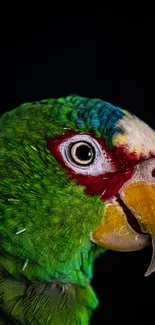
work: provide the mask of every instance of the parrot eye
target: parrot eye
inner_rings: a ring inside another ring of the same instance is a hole
[[[74,162],[80,165],[84,165],[84,166],[88,165],[93,162],[95,155],[94,149],[91,144],[87,143],[88,142],[84,142],[80,141],[82,142],[78,142],[71,145],[70,150],[70,155]]]
[[[79,134],[81,135],[76,135],[69,138],[62,142],[59,146],[59,150],[64,161],[67,166],[72,169],[75,173],[79,174],[95,176],[108,172],[112,172],[115,171],[115,168],[111,158],[108,155],[105,150],[98,142],[98,141],[89,135],[85,134]]]

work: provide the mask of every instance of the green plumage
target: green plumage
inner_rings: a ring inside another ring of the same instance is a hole
[[[104,205],[98,196],[86,196],[83,186],[79,186],[73,181],[69,181],[67,174],[51,155],[46,146],[46,139],[52,136],[61,135],[67,129],[79,130],[71,115],[74,110],[74,104],[62,98],[58,100],[50,99],[46,101],[24,104],[13,110],[4,114],[0,120],[0,259],[0,324],[23,324],[78,325],[88,325],[93,310],[98,306],[98,300],[91,287],[91,281],[93,274],[94,259],[105,250],[98,247],[90,241],[90,232],[96,229],[104,214]]]

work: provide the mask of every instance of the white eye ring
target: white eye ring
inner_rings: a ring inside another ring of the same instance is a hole
[[[70,156],[73,161],[73,162],[78,163],[76,164],[83,166],[87,166],[91,164],[89,163],[92,163],[95,157],[95,153],[94,149],[90,143],[83,141],[78,141],[80,142],[73,143],[70,147]]]
[[[106,152],[101,146],[96,139],[95,139],[89,135],[85,134],[78,134],[66,140],[60,144],[59,149],[60,152],[64,162],[65,162],[66,166],[72,169],[75,173],[79,174],[95,176],[103,174],[107,172],[111,172],[115,171],[115,168],[112,161],[108,156]],[[77,157],[76,158],[76,153],[77,149],[81,146],[81,143],[88,146],[89,147],[91,151],[91,155],[90,159],[82,160]]]

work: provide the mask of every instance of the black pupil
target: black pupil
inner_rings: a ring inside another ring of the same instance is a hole
[[[76,150],[76,155],[79,160],[81,160],[85,161],[90,160],[90,159],[93,155],[93,153],[91,149],[88,145],[80,145]]]
[[[155,177],[155,169],[153,169],[152,173],[152,177]]]

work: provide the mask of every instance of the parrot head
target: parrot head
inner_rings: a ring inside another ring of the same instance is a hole
[[[76,97],[67,97],[74,104],[76,108],[70,115],[70,119],[76,122],[76,131],[70,128],[58,136],[49,138],[47,142],[49,150],[59,163],[67,172],[70,179],[84,188],[84,193],[89,196],[98,196],[104,205],[104,211],[98,225],[94,231],[90,231],[90,240],[102,247],[113,250],[120,251],[136,251],[142,249],[152,243],[153,249],[152,259],[149,267],[145,275],[147,276],[155,271],[155,188],[155,133],[149,126],[134,115],[125,110],[119,108],[108,103],[97,100],[92,100]]]
[[[49,99],[38,102],[23,104],[15,109],[4,114],[0,120],[0,173],[1,177],[0,188],[0,238],[0,266],[17,279],[22,276],[33,282],[53,282],[57,281],[65,283],[87,285],[93,274],[93,262],[99,251],[112,250],[124,252],[141,250],[152,243],[153,249],[152,259],[146,275],[150,274],[155,271],[155,132],[144,122],[134,115],[125,110],[99,99],[92,99],[73,95],[56,99]]]

